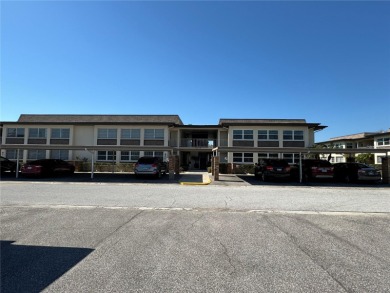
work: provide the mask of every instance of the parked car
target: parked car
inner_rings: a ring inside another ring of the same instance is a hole
[[[303,159],[302,162],[302,181],[312,181],[318,179],[333,179],[333,175],[334,171],[333,165],[328,161],[324,160],[312,159]],[[295,165],[291,170],[291,174],[294,179],[299,179],[299,169],[300,169],[299,165]]]
[[[260,159],[258,164],[255,167],[255,172],[254,170],[255,176],[256,178],[260,178],[264,181],[267,181],[271,179],[285,179],[290,178],[290,166],[286,160],[282,159]]]
[[[160,178],[162,175],[167,173],[167,163],[163,162],[161,158],[157,157],[140,157],[135,165],[134,171],[136,176],[143,175],[151,175]]]
[[[7,171],[11,172],[15,172],[16,170],[17,165],[16,162],[11,161],[8,159],[4,157],[0,156],[0,161],[1,173],[3,173]]]
[[[333,165],[334,167],[334,179],[338,181],[350,182],[365,181],[377,182],[381,180],[381,173],[376,169],[365,164],[359,163],[337,163]]]
[[[73,174],[75,170],[75,166],[65,161],[57,159],[43,159],[39,160],[33,161],[27,163],[22,166],[21,170],[21,174],[27,176],[52,176],[60,174]]]

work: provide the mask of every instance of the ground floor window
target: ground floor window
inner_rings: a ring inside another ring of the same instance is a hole
[[[382,157],[379,157],[378,155],[377,160],[377,164],[382,164]]]
[[[162,159],[164,158],[164,152],[158,151],[145,151],[144,154],[144,156],[153,157],[158,157]]]
[[[269,158],[273,159],[277,159],[279,158],[279,154],[277,153],[258,153],[258,159],[265,159]]]
[[[140,156],[140,152],[138,151],[122,151],[121,154],[121,161],[125,161],[134,162],[138,160]]]
[[[50,158],[52,159],[56,159],[67,160],[69,159],[69,151],[67,150],[52,150],[50,154]]]
[[[46,157],[46,150],[28,150],[28,154],[27,158],[28,160],[32,160],[45,159]]]
[[[114,151],[98,151],[97,161],[115,161],[116,159],[116,152]]]
[[[290,164],[299,164],[299,154],[290,154],[287,153],[283,154],[283,159],[284,159]]]
[[[6,158],[8,158],[10,160],[16,160],[17,158],[17,150],[6,150]],[[19,152],[19,159],[23,159],[23,152],[21,149]]]
[[[253,153],[233,153],[233,162],[238,163],[253,163]]]

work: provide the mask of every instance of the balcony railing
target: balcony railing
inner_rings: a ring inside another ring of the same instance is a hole
[[[198,148],[210,148],[210,149],[214,148],[218,146],[218,140],[216,139],[203,139],[189,138],[185,138],[187,139],[182,139],[181,138],[179,147]],[[169,142],[169,145],[174,147],[178,147],[178,140],[174,140]]]

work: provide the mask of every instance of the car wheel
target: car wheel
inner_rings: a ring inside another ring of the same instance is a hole
[[[162,174],[159,170],[156,174],[156,178],[160,179],[162,176]]]
[[[344,179],[344,182],[349,183],[351,183],[351,179],[349,175],[346,175]]]

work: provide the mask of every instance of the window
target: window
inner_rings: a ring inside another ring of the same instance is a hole
[[[24,128],[8,128],[7,131],[7,137],[12,138],[24,138]]]
[[[378,146],[383,145],[389,145],[390,143],[390,138],[379,138],[381,139],[377,139],[377,142]]]
[[[377,164],[382,164],[382,157],[379,157],[378,155],[377,160]]]
[[[140,139],[140,129],[122,129],[121,132],[121,138],[124,139]]]
[[[302,130],[284,130],[283,133],[283,140],[291,140],[300,141],[304,140],[304,134]]]
[[[29,131],[29,138],[46,138],[46,129],[44,128],[30,128]]]
[[[69,159],[69,151],[67,150],[52,150],[50,154],[50,158],[52,159],[56,159],[67,160]]]
[[[347,142],[346,144],[346,148],[350,148],[348,149],[353,148],[353,143],[351,142]]]
[[[253,163],[253,153],[233,153],[233,162],[242,163]]]
[[[253,140],[253,130],[233,130],[233,139],[236,140]]]
[[[285,154],[287,153],[283,154],[283,159],[285,159],[288,163],[292,164],[296,163],[295,164],[299,163],[299,154]]]
[[[279,158],[279,154],[277,153],[258,153],[258,158],[260,159],[264,159],[268,158],[277,159]]]
[[[27,158],[28,160],[32,160],[45,159],[46,157],[46,151],[44,150],[28,150],[28,154]]]
[[[164,129],[145,129],[144,135],[145,135],[144,139],[164,139]]]
[[[122,151],[121,154],[121,161],[136,161],[138,160],[140,156],[140,152],[138,151]]]
[[[115,161],[116,159],[116,152],[114,151],[98,151],[97,161]]]
[[[11,149],[7,150],[6,151],[6,157],[10,160],[16,160],[17,158],[17,150]],[[20,150],[19,153],[19,159],[22,159],[23,157],[23,151]]]
[[[161,158],[162,160],[164,156],[164,153],[159,151],[145,151],[144,154],[144,156],[157,157]]]
[[[258,140],[278,140],[278,131],[276,130],[259,130],[258,133]]]
[[[99,128],[98,131],[98,139],[116,139],[117,137],[117,129],[111,129]]]
[[[54,128],[56,129],[51,129],[51,138],[54,139],[69,139],[70,135],[70,129],[68,128],[59,129],[61,128]]]

